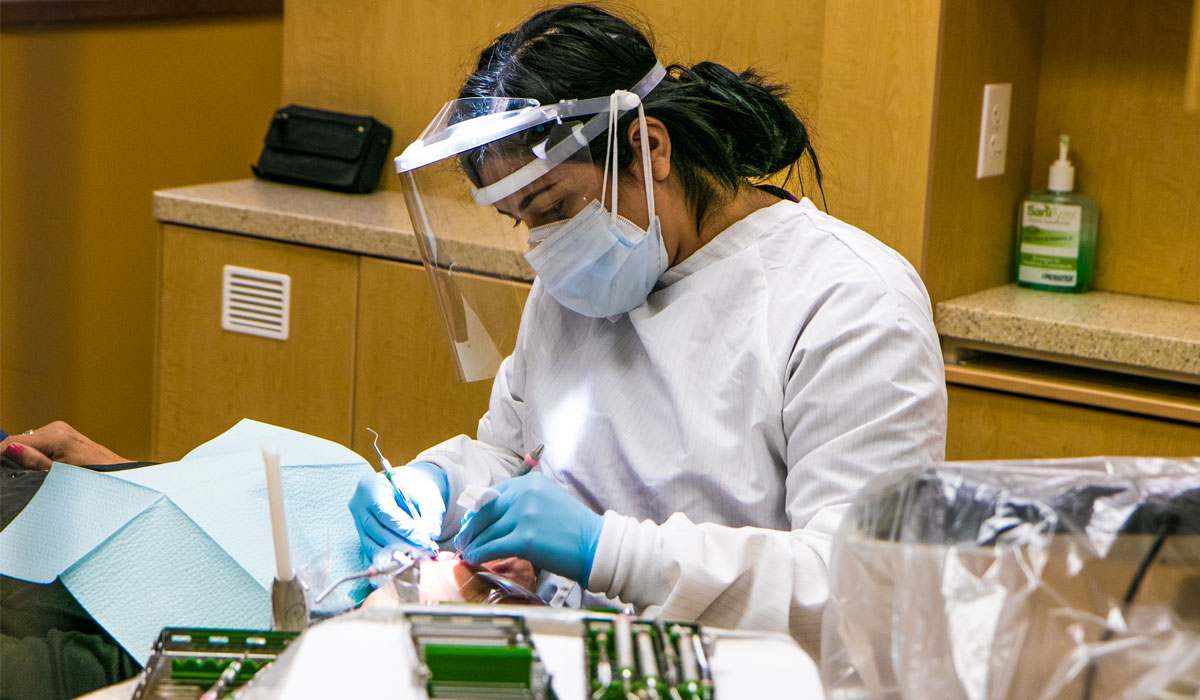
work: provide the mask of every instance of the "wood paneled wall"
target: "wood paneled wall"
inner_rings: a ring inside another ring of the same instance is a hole
[[[63,419],[94,440],[131,459],[147,459],[152,453],[155,302],[160,231],[151,213],[152,190],[247,177],[280,96],[282,20],[277,16],[85,23],[30,26],[3,24],[0,44],[0,312],[0,425],[14,433]],[[134,12],[143,3],[118,3]],[[101,5],[81,2],[54,5]]]
[[[547,3],[528,0],[501,0],[485,3],[448,3],[435,0],[410,0],[406,2],[287,0],[284,16],[284,99],[334,109],[372,113],[395,129],[395,153],[416,138],[444,102],[454,97],[482,48]],[[729,15],[735,8],[723,3],[696,3],[689,0],[637,1],[624,5],[605,5],[652,28],[657,52],[664,63],[716,60],[734,69],[756,66],[791,87],[800,111],[811,114],[819,80],[824,0],[763,0],[738,4],[736,22]],[[386,188],[399,190],[395,176],[384,177]]]
[[[736,4],[685,0],[636,1],[605,6],[651,27],[657,52],[664,63],[715,60],[736,70],[753,66],[792,88],[792,103],[813,128],[813,142],[827,177],[825,189],[831,213],[873,233],[920,266],[940,2],[929,0],[880,3],[867,0],[758,0]],[[344,0],[335,5],[314,0],[286,0],[284,16],[284,96],[287,101],[375,115],[395,129],[395,153],[416,138],[441,105],[453,96],[482,48],[546,3],[522,0],[467,4],[420,0],[397,3],[368,0]],[[400,184],[388,168],[381,185],[396,191]],[[820,197],[809,187],[805,192],[820,204]]]
[[[1191,6],[1195,0],[1157,0],[1150,6],[1112,0],[1046,0],[1046,25],[1030,188],[1045,189],[1048,165],[1057,157],[1057,135],[1070,134],[1077,190],[1098,199],[1100,214],[1094,287],[1110,291],[1200,302],[1200,113],[1185,112],[1182,94],[1186,74]]]
[[[869,0],[837,0],[827,5],[816,131],[822,138],[820,155],[829,175],[829,209],[832,214],[876,236],[903,254],[918,270],[922,269],[929,167],[941,4],[936,0],[911,0],[880,2]]]
[[[1182,94],[1186,71],[1191,0],[1163,0],[1151,12],[1119,0],[1015,0],[1006,3],[956,2],[945,5],[924,273],[932,298],[937,301],[1011,282],[1015,207],[1025,194],[1047,188],[1047,168],[1057,156],[1058,134],[1070,134],[1077,190],[1097,198],[1100,210],[1095,288],[1116,292],[1200,302],[1200,120],[1200,114],[1185,112]],[[983,84],[995,82],[1014,83],[1006,173],[977,181],[974,176]]]
[[[1200,302],[1200,115],[1183,110],[1191,0],[1161,0],[1152,11],[1140,11],[1123,0],[961,0],[838,0],[760,0],[736,5],[692,0],[634,0],[609,7],[651,26],[663,62],[712,59],[738,69],[752,64],[792,87],[796,106],[809,119],[826,178],[825,193],[832,214],[869,232],[903,253],[921,272],[935,302],[1009,282],[1015,204],[1030,190],[1042,189],[1058,132],[1072,134],[1079,189],[1097,198],[1101,212],[1096,288]],[[396,129],[395,152],[414,138],[465,77],[480,49],[544,4],[530,0],[503,0],[469,5],[422,0],[404,2],[286,0],[284,17],[284,100],[377,115]],[[1006,174],[981,180],[974,177],[983,84],[1014,83]],[[399,189],[389,167],[382,186]]]
[[[935,302],[1011,282],[1012,226],[1016,204],[1028,189],[1038,85],[1043,0],[1014,0],[1000,3],[982,2],[949,2],[945,8],[932,159],[931,189],[923,277]],[[976,172],[984,84],[1013,83],[1007,160],[1004,175],[977,179]]]

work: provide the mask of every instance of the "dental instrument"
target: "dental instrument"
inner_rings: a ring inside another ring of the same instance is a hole
[[[364,570],[346,575],[330,584],[314,601],[319,603],[335,589],[342,584],[349,581],[379,576],[396,577],[406,572],[422,560],[398,550],[394,550],[387,556],[387,561],[381,564],[371,566]]]
[[[394,479],[395,468],[393,468],[391,464],[382,454],[377,444],[378,440],[378,433],[372,429],[366,428],[374,437],[373,445],[382,466],[385,476],[402,502],[402,504],[411,516],[415,518],[419,517],[419,511],[416,506],[406,493],[396,483]]]

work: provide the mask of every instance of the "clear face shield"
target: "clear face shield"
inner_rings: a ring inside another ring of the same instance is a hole
[[[588,260],[609,255],[570,231],[573,224],[614,203],[615,170],[605,173],[605,163],[593,163],[591,144],[609,139],[609,153],[616,153],[612,127],[620,116],[640,106],[640,99],[666,75],[660,63],[631,90],[609,96],[541,105],[533,100],[506,98],[468,98],[448,102],[418,139],[395,160],[419,246],[462,382],[493,378],[503,358],[513,350],[520,317],[534,272],[525,255],[540,247],[538,270],[565,269],[562,260]],[[539,262],[560,252],[550,263]]]

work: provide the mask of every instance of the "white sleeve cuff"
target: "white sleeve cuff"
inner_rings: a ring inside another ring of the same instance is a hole
[[[605,594],[641,609],[647,606],[662,604],[673,588],[679,572],[677,566],[663,566],[672,563],[665,555],[661,532],[658,526],[650,520],[638,522],[635,518],[608,511],[603,516],[602,528],[587,587],[591,591]]]
[[[826,563],[831,537],[821,530],[778,531],[751,527],[734,528],[710,523],[694,524],[679,512],[660,525],[606,511],[587,588],[635,606],[644,615],[647,608],[657,607],[667,619],[691,620],[718,627],[788,632],[809,649],[816,649],[821,611],[828,596]],[[835,526],[838,517],[819,518],[822,529]]]

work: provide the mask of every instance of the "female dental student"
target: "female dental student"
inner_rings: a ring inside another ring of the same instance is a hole
[[[455,207],[474,207],[473,221],[495,216],[494,230],[529,238],[526,259],[537,275],[525,305],[514,352],[501,363],[475,439],[461,435],[429,449],[394,474],[405,499],[379,474],[363,479],[349,505],[368,551],[402,539],[431,549],[452,542],[472,564],[515,556],[643,611],[655,606],[663,616],[723,627],[783,631],[814,651],[826,592],[825,559],[844,504],[875,473],[943,459],[946,412],[943,366],[927,293],[912,266],[877,239],[776,188],[752,184],[808,159],[819,186],[820,170],[805,126],[782,98],[783,91],[749,70],[739,74],[712,62],[664,68],[644,35],[628,22],[592,5],[569,5],[539,12],[487,48],[455,99],[396,161],[415,224],[440,250],[451,250]],[[491,485],[500,495],[468,517],[456,502],[467,485]],[[538,443],[546,446],[536,471],[523,475],[523,456]]]

